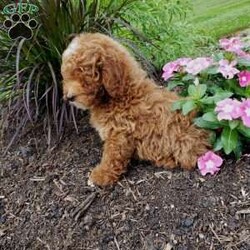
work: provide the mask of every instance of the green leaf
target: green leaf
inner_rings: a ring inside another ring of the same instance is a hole
[[[232,151],[236,149],[238,140],[238,132],[235,130],[231,130],[230,128],[226,127],[225,126],[222,132],[221,139],[224,151],[226,154],[230,154]]]
[[[237,59],[238,64],[242,66],[248,66],[246,67],[250,66],[250,60],[245,59],[241,58],[239,59]]]
[[[237,146],[233,151],[237,159],[239,159],[241,157],[242,153],[242,142],[239,140],[238,139]]]
[[[187,101],[186,101],[182,107],[182,112],[185,116],[186,115],[191,111],[196,108],[196,105],[194,101],[193,100],[189,100]]]
[[[205,113],[202,117],[205,121],[214,122],[218,122],[217,118],[214,112],[209,112]]]
[[[194,80],[195,78],[196,77],[190,74],[188,74],[186,75],[181,79],[184,81]]]
[[[197,96],[198,98],[202,98],[205,94],[207,89],[207,85],[203,84],[199,84],[197,87]]]
[[[216,141],[217,140],[216,136],[216,132],[214,131],[210,131],[209,136],[209,142],[213,145]]]
[[[219,123],[214,122],[210,122],[205,120],[201,117],[197,118],[196,118],[194,123],[199,127],[209,129],[216,129],[221,128],[221,124]]]
[[[206,97],[200,100],[203,104],[211,104],[216,103],[224,99],[231,97],[233,94],[232,92],[226,91],[222,91],[224,92],[217,93],[213,96],[209,97]]]
[[[227,84],[227,88],[231,90],[233,92],[238,95],[241,95],[243,98],[243,96],[248,97],[245,88],[243,88],[234,80],[236,79],[229,79],[224,83]]]
[[[214,56],[214,61],[221,61],[219,60],[224,59],[224,54],[220,52],[221,53],[216,53]]]
[[[179,101],[175,101],[172,106],[172,110],[178,110],[182,109],[183,103],[186,101],[184,100],[177,100]]]
[[[233,121],[229,121],[229,126],[231,130],[235,129],[240,123],[240,121],[236,120],[231,120]]]
[[[183,82],[179,82],[171,81],[173,82],[169,82],[167,85],[167,89],[169,90],[173,90],[172,89],[178,86],[182,86],[185,84]]]
[[[210,67],[205,70],[203,70],[203,72],[211,75],[218,74],[218,67],[217,66],[213,66],[211,67]]]
[[[189,85],[188,90],[189,97],[190,96],[196,98],[194,99],[199,99],[205,95],[207,88],[208,87],[204,84],[202,84],[196,85],[198,86],[191,84],[193,85]]]
[[[249,139],[250,139],[250,128],[249,128],[245,126],[241,123],[237,128],[238,131],[243,135]]]
[[[196,86],[194,85],[189,85],[188,90],[188,92],[189,96],[193,96],[192,97],[196,96],[197,92]]]
[[[214,148],[213,146],[214,151],[218,151],[222,149],[223,147],[222,140],[221,139],[221,135],[220,138],[219,136],[214,144]]]

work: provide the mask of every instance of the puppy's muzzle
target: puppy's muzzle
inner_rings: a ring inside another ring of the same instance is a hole
[[[64,95],[63,98],[64,101],[67,102],[74,102],[75,100],[75,96],[70,96]]]

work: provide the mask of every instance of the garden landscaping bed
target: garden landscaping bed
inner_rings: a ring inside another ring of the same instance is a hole
[[[23,128],[21,140],[12,145],[5,155],[9,140],[16,129],[9,125],[5,140],[0,141],[0,250],[55,250],[152,250],[216,249],[250,250],[250,146],[249,144],[238,162],[230,156],[224,157],[224,163],[217,175],[202,177],[198,169],[192,172],[177,170],[172,171],[155,167],[150,162],[132,160],[128,171],[115,186],[104,189],[88,186],[88,173],[100,162],[102,151],[102,143],[96,131],[90,127],[88,114],[84,112],[79,122],[79,135],[75,131],[73,123],[71,129],[67,128],[63,138],[57,146],[48,149],[46,136],[43,132],[43,125],[39,125],[35,128]],[[155,1],[139,1],[129,9],[125,5],[117,6],[107,4],[118,1],[92,1],[100,4],[89,4],[85,14],[81,9],[85,9],[84,2],[68,1],[35,1],[40,10],[37,20],[40,30],[36,32],[36,44],[30,40],[15,46],[5,30],[1,35],[2,46],[1,55],[2,64],[1,75],[2,86],[9,86],[0,95],[0,99],[8,102],[13,89],[22,90],[10,107],[13,112],[8,116],[13,121],[25,124],[25,115],[53,113],[53,119],[58,131],[65,126],[61,121],[68,120],[65,104],[61,105],[60,70],[62,49],[68,45],[67,35],[89,31],[100,27],[100,31],[115,34],[123,33],[111,20],[114,15],[117,20],[125,20],[125,34],[132,32],[135,36],[128,45],[146,66],[148,72],[151,68],[146,58],[150,58],[161,68],[163,63],[183,55],[190,56],[211,54],[215,48],[207,47],[212,41],[207,35],[218,38],[250,26],[248,15],[244,11],[249,4],[247,0],[235,1],[207,1],[195,0],[194,9],[188,22],[181,19],[189,13],[190,6],[183,1],[177,1],[178,5],[171,5],[176,1],[166,1],[166,5],[154,6]],[[245,134],[239,129],[246,115],[242,115],[213,128],[216,136],[220,136],[226,127],[223,139],[229,138],[220,152],[236,152],[241,144],[247,144],[249,123],[245,129]],[[192,105],[180,107],[187,113],[197,105],[205,102],[206,94],[218,93],[204,89],[202,96],[196,81],[186,78],[188,86],[198,91],[190,94]],[[227,74],[213,78],[215,73],[211,71],[212,87],[216,84],[226,90],[230,87]],[[215,110],[217,103],[213,100],[208,110],[200,110],[210,119],[204,121],[218,124],[217,111],[211,115],[211,110]],[[145,38],[141,39],[140,32],[137,37],[134,27],[142,28],[143,36],[155,42],[157,49],[149,43],[145,47]],[[235,74],[234,84],[239,92],[231,92],[243,103],[242,92]],[[242,61],[239,70],[250,72],[250,64]],[[199,74],[201,85],[207,84],[208,75]],[[237,33],[244,38],[250,35],[250,29]],[[226,51],[216,62],[218,68],[220,59],[228,59]],[[183,77],[183,66],[177,65],[180,72],[173,71]],[[11,16],[0,15],[2,23]],[[3,106],[0,105],[0,128],[1,122]],[[175,89],[181,93],[182,88],[177,85]],[[49,116],[43,116],[44,121],[50,121]],[[38,119],[36,115],[26,119]],[[72,20],[72,25],[68,26],[68,20]],[[20,76],[15,75],[20,68]],[[44,44],[48,45],[48,50],[44,48]],[[179,84],[185,80],[180,78]],[[57,133],[52,132],[52,137]],[[87,25],[81,25],[87,21]]]
[[[150,163],[133,160],[130,165],[129,170],[114,187],[104,189],[87,186],[88,172],[101,160],[102,144],[97,133],[89,126],[87,114],[79,126],[79,136],[74,129],[68,130],[60,144],[52,150],[47,150],[45,137],[40,127],[26,134],[19,144],[11,148],[7,154],[3,156],[5,144],[1,146],[0,171],[0,249],[6,250],[23,249],[42,250],[46,249],[91,250],[150,250],[189,249],[238,249],[245,250],[250,249],[250,155],[245,155],[237,162],[230,158],[225,161],[218,175],[202,177],[198,170],[191,172],[187,172],[180,170],[170,171],[155,167]]]

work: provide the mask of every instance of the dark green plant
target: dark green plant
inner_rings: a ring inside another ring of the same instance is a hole
[[[4,66],[1,68],[0,83],[1,92],[0,95],[0,101],[8,101],[9,110],[4,119],[8,119],[14,123],[17,130],[15,135],[18,135],[22,128],[28,123],[34,124],[43,118],[47,131],[48,145],[52,140],[52,129],[54,128],[59,139],[64,129],[65,122],[72,122],[77,127],[75,120],[75,109],[68,107],[62,100],[62,93],[60,69],[61,59],[61,54],[70,42],[70,35],[82,32],[101,32],[111,35],[114,31],[119,29],[128,30],[136,35],[136,30],[131,25],[127,25],[126,18],[126,12],[128,8],[135,0],[81,0],[77,1],[71,0],[35,0],[29,2],[36,5],[39,9],[38,15],[35,18],[39,25],[35,31],[31,40],[18,40],[14,41],[9,38],[6,30],[0,30],[0,59]],[[124,40],[134,51],[138,51],[130,40]],[[7,17],[4,13],[0,13],[0,20],[2,24]],[[2,8],[10,2],[8,1],[2,1],[0,8]],[[141,61],[147,62],[139,52],[137,56],[141,57]],[[149,62],[144,64],[150,66]],[[138,40],[140,35],[137,34]]]

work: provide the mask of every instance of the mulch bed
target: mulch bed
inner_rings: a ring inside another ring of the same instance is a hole
[[[169,171],[154,166],[147,162],[133,160],[130,165],[128,173],[113,187],[103,189],[86,185],[89,171],[101,160],[102,144],[96,132],[89,126],[87,116],[80,126],[78,136],[73,129],[68,131],[58,146],[51,150],[47,150],[45,137],[40,129],[29,133],[4,156],[5,143],[0,147],[0,249],[7,250],[41,249],[58,250],[165,250],[176,249],[180,250],[189,249],[233,249],[250,250],[250,155],[246,155],[236,162],[230,158],[226,160],[220,172],[215,176],[202,177],[198,171],[186,172],[181,170]]]

